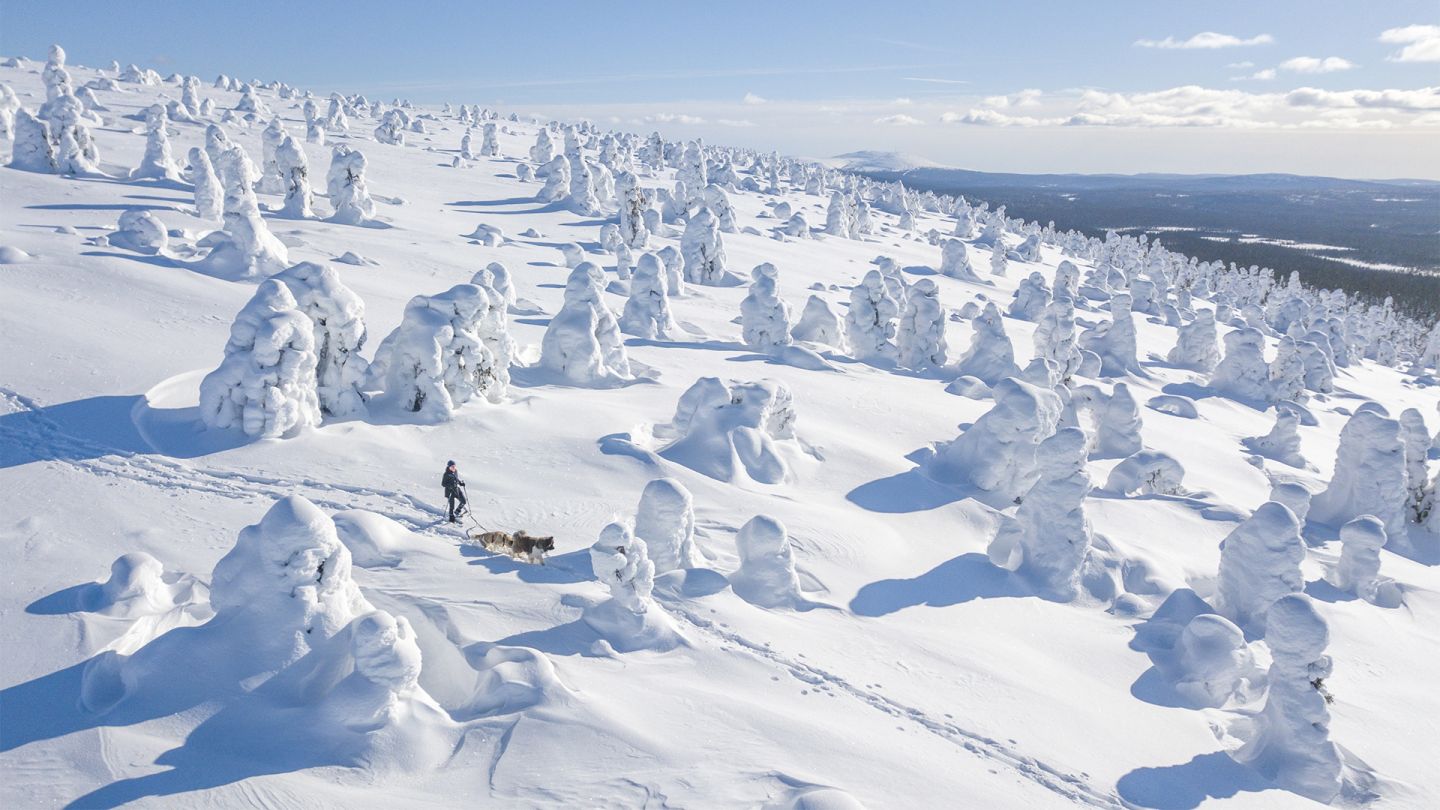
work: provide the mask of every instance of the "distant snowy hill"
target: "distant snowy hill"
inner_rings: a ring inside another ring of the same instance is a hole
[[[829,158],[816,161],[828,167],[858,172],[903,172],[922,168],[950,171],[944,165],[918,156],[888,151],[862,150],[842,154]]]
[[[0,451],[0,807],[61,807],[1068,808],[1440,807],[1434,719],[1440,716],[1439,330],[1392,308],[1302,286],[1284,275],[1203,262],[1134,235],[1090,239],[946,196],[768,154],[513,116],[472,105],[421,106],[221,78],[166,77],[138,66],[68,67],[60,54],[0,67]],[[441,472],[453,458],[473,513],[452,524]],[[868,152],[840,156],[846,166],[916,166],[912,158]]]

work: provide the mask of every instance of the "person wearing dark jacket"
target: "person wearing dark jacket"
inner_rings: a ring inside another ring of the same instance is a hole
[[[442,478],[442,487],[448,503],[447,520],[452,523],[458,522],[458,518],[463,515],[467,506],[467,500],[464,490],[465,483],[459,476],[455,460],[449,460]]]

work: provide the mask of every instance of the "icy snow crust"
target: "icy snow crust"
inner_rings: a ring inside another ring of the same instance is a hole
[[[0,806],[350,806],[1025,807],[1310,807],[1312,798],[1416,808],[1440,805],[1434,729],[1416,719],[1440,715],[1440,554],[1413,514],[1435,500],[1413,490],[1418,463],[1434,482],[1434,454],[1415,439],[1413,407],[1435,435],[1439,393],[1429,368],[1401,372],[1425,346],[1364,337],[1386,314],[1327,321],[1281,290],[1271,308],[1215,300],[1207,284],[1166,294],[1144,256],[1132,281],[1023,223],[892,188],[862,189],[818,167],[643,136],[633,143],[466,106],[446,111],[233,80],[173,83],[136,66],[101,72],[58,59],[50,76],[63,143],[48,148],[46,65],[25,60],[0,69],[18,104],[0,168],[0,246],[17,259],[0,278],[0,539],[9,556],[0,604]],[[457,458],[484,527],[554,536],[557,549],[541,567],[485,552],[445,525],[438,479],[445,459]],[[364,368],[395,330],[429,360],[401,370]],[[381,378],[424,384],[444,418],[396,407]],[[181,180],[169,176],[146,111],[166,103],[165,139]],[[233,362],[225,347],[264,277],[305,261],[244,313]],[[483,384],[455,375],[457,351],[496,361]],[[758,296],[737,281],[768,262]],[[607,220],[632,258],[600,240]]]

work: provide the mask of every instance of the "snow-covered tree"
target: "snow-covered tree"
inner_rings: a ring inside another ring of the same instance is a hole
[[[595,179],[588,162],[578,152],[574,156],[566,155],[569,169],[570,184],[566,200],[566,207],[575,213],[587,216],[597,216],[601,211],[595,188]]]
[[[843,192],[837,190],[832,192],[828,205],[825,232],[831,236],[848,237],[852,228],[852,221],[846,198]]]
[[[991,275],[1003,277],[1007,275],[1008,267],[1008,255],[1003,243],[997,240],[992,248],[989,262]]]
[[[643,489],[637,509],[634,532],[636,536],[645,542],[657,574],[675,570],[695,567],[699,559],[694,540],[695,528],[695,517],[691,493],[677,480],[670,477],[651,480]]]
[[[334,212],[330,221],[343,224],[363,226],[373,222],[376,214],[375,204],[368,192],[365,177],[367,161],[363,154],[342,144],[336,146],[332,152],[332,161],[327,177],[327,187]]]
[[[966,245],[958,239],[946,239],[941,243],[942,257],[939,272],[945,276],[974,283],[984,283],[982,279],[976,274],[970,264]]]
[[[1038,388],[1011,377],[1000,380],[992,389],[994,405],[960,436],[938,450],[932,464],[932,474],[940,481],[970,484],[993,495],[997,502],[1008,503],[1022,497],[1035,482],[1038,475],[1036,452],[1040,443],[1054,432],[1061,412],[1061,401],[1053,391]]]
[[[271,232],[261,216],[253,188],[257,172],[242,147],[234,143],[222,153],[215,169],[223,189],[223,239],[216,244],[203,261],[207,271],[222,277],[248,277],[272,275],[288,266],[288,249]]]
[[[1342,791],[1343,761],[1338,747],[1329,738],[1329,696],[1323,685],[1333,670],[1332,661],[1323,653],[1329,642],[1328,626],[1307,596],[1292,593],[1276,600],[1269,608],[1269,627],[1265,638],[1273,659],[1267,676],[1268,692],[1264,708],[1255,718],[1251,739],[1230,755],[1282,787],[1323,804],[1331,803]]]
[[[497,124],[493,121],[487,121],[482,128],[482,143],[480,149],[480,155],[486,157],[496,157],[500,154],[497,131]]]
[[[779,443],[793,438],[796,415],[790,390],[783,383],[771,380],[726,384],[713,377],[699,378],[679,399],[674,419],[667,430],[678,438],[661,451],[662,456],[720,481],[734,481],[744,476],[759,483],[776,484],[784,482],[789,475],[789,469]]]
[[[1316,523],[1339,526],[1362,515],[1373,515],[1382,521],[1391,540],[1406,538],[1406,479],[1405,452],[1399,423],[1370,409],[1363,408],[1356,411],[1341,430],[1333,476],[1327,488],[1313,497],[1309,519]]]
[[[841,353],[847,352],[848,348],[843,327],[839,318],[826,300],[816,295],[810,295],[798,320],[791,330],[791,335],[794,340],[822,344],[830,347]]]
[[[1296,468],[1307,469],[1309,465],[1302,452],[1298,431],[1299,419],[1295,412],[1287,408],[1276,407],[1276,420],[1271,430],[1263,436],[1242,438],[1243,445],[1256,454]]]
[[[551,162],[555,158],[554,145],[547,128],[541,127],[537,133],[536,142],[529,150],[530,159],[535,164],[543,166]]]
[[[1225,355],[1215,367],[1210,378],[1210,386],[1219,393],[1235,399],[1251,403],[1268,402],[1270,393],[1269,370],[1263,354],[1264,334],[1250,326],[1227,333],[1224,338]]]
[[[1040,443],[1036,455],[1036,480],[1024,495],[1014,516],[1003,518],[999,531],[989,546],[988,555],[993,564],[1019,574],[1046,595],[1061,601],[1070,601],[1078,595],[1081,570],[1092,543],[1092,532],[1084,510],[1084,502],[1091,489],[1091,480],[1085,469],[1087,438],[1078,428],[1063,428]]]
[[[705,208],[715,216],[718,230],[723,233],[738,233],[739,229],[735,219],[735,214],[727,193],[720,185],[710,184],[704,188],[702,197]]]
[[[1007,314],[1014,318],[1032,321],[1038,320],[1049,304],[1051,299],[1050,290],[1043,277],[1039,272],[1031,272],[1017,287]]]
[[[681,250],[684,257],[685,279],[688,283],[715,286],[723,284],[729,275],[726,269],[726,260],[723,243],[715,216],[707,208],[702,208],[692,215],[681,238]]]
[[[341,418],[363,417],[367,412],[362,388],[369,365],[360,354],[366,342],[367,332],[364,320],[364,303],[354,291],[344,285],[336,271],[327,265],[303,261],[271,277],[286,286],[296,301],[296,307],[312,323],[316,358],[316,389],[322,414]]]
[[[238,428],[250,437],[271,438],[319,424],[321,416],[316,384],[316,359],[313,328],[284,283],[268,278],[235,318],[220,366],[203,379],[200,386],[200,415],[207,426],[222,429]]]
[[[147,112],[147,128],[145,149],[140,165],[131,172],[131,179],[152,178],[173,181],[180,181],[180,173],[174,162],[167,131],[168,119],[163,105],[155,104]]]
[[[1110,301],[1111,320],[1097,325],[1080,336],[1079,344],[1081,348],[1095,353],[1101,360],[1101,375],[1108,377],[1140,372],[1138,358],[1137,335],[1131,309],[1131,300],[1129,295],[1121,293],[1113,296]]]
[[[896,321],[899,313],[897,304],[887,291],[884,279],[880,272],[872,269],[866,273],[860,284],[852,288],[850,295],[850,307],[846,315],[845,328],[846,338],[854,356],[862,360],[894,360],[897,356],[897,348],[893,342],[896,331]]]
[[[570,165],[564,155],[553,157],[549,162],[542,165],[541,173],[546,181],[536,196],[537,201],[544,202],[559,202],[566,199],[570,192],[571,178]]]
[[[599,580],[605,584],[616,603],[631,613],[642,614],[648,611],[654,586],[655,567],[649,558],[646,542],[635,536],[634,531],[627,523],[616,521],[605,526],[590,550],[592,569]]]
[[[1408,408],[1401,413],[1399,421],[1406,465],[1406,497],[1405,506],[1407,517],[1411,522],[1424,523],[1431,508],[1430,500],[1434,497],[1430,492],[1427,459],[1432,440],[1422,414],[1415,408]]]
[[[1081,360],[1080,350],[1076,344],[1076,334],[1074,308],[1072,299],[1056,297],[1045,309],[1038,320],[1033,336],[1035,358],[1047,360],[1054,364],[1057,382],[1068,382],[1078,371]]]
[[[223,193],[207,152],[198,147],[192,147],[189,153],[189,160],[194,191],[196,214],[200,219],[208,221],[219,221],[223,215]]]
[[[736,544],[740,559],[740,568],[731,578],[736,593],[749,601],[763,607],[794,606],[801,598],[800,585],[786,528],[778,519],[764,515],[757,515],[742,526],[736,536]]]
[[[767,262],[756,266],[752,272],[752,281],[747,295],[741,302],[742,339],[745,345],[760,352],[772,352],[791,343],[789,306],[778,294],[778,271],[773,264]]]
[[[644,212],[650,208],[651,201],[647,191],[639,185],[639,180],[632,172],[620,172],[616,177],[616,193],[619,200],[618,222],[621,238],[627,246],[635,250],[645,250],[650,235],[644,220]]]
[[[1363,515],[1343,524],[1338,533],[1342,545],[1340,557],[1329,578],[1331,583],[1340,590],[1352,594],[1373,604],[1387,604],[1392,607],[1399,603],[1393,581],[1380,576],[1380,551],[1388,541],[1384,526],[1379,519],[1369,515]]]
[[[1219,613],[1237,624],[1251,637],[1263,637],[1266,632],[1266,614],[1273,602],[1280,597],[1301,591],[1304,583],[1300,565],[1305,556],[1305,546],[1300,534],[1300,526],[1294,514],[1286,506],[1272,501],[1263,504],[1223,540],[1216,587],[1215,606]]]
[[[623,333],[649,339],[671,339],[679,335],[679,328],[670,312],[664,266],[656,254],[647,252],[641,255],[630,283],[628,298],[618,325]]]
[[[603,301],[604,274],[593,263],[583,262],[573,270],[567,280],[562,308],[551,320],[542,340],[540,366],[575,384],[588,385],[631,377],[630,366],[617,321]]]
[[[311,206],[313,195],[308,176],[308,162],[303,148],[293,137],[286,135],[276,150],[275,158],[276,168],[284,182],[284,202],[279,212],[280,216],[297,219],[309,219],[315,217]]]
[[[1004,329],[1003,317],[994,302],[987,302],[981,314],[972,319],[973,334],[971,344],[955,365],[958,374],[973,376],[992,386],[1004,378],[1016,376],[1020,371],[1014,360],[1013,347]]]
[[[940,303],[938,286],[929,278],[922,278],[909,288],[904,309],[899,319],[896,338],[898,363],[901,367],[919,370],[944,367],[947,359],[947,344],[945,334],[945,313]]]
[[[484,339],[485,318],[498,304],[503,314],[503,305],[488,291],[475,284],[460,284],[441,294],[415,296],[406,306],[400,326],[380,343],[371,372],[372,377],[383,379],[384,390],[401,410],[420,414],[423,419],[434,422],[449,421],[458,407],[479,396],[495,404],[502,401],[508,388],[508,359],[497,358]]]
[[[1287,401],[1301,402],[1308,398],[1305,388],[1305,367],[1298,345],[1294,339],[1284,335],[1278,343],[1276,359],[1269,365],[1270,395],[1272,401]]]
[[[1141,451],[1143,447],[1141,432],[1142,421],[1138,406],[1127,385],[1122,382],[1117,382],[1098,419],[1094,456],[1098,458],[1125,458]]]
[[[1207,373],[1211,372],[1220,361],[1220,355],[1213,309],[1203,308],[1196,311],[1195,319],[1178,327],[1177,342],[1167,355],[1168,362],[1178,367],[1190,369]]]
[[[256,193],[273,194],[284,193],[288,185],[287,179],[278,165],[276,153],[288,135],[279,116],[273,118],[261,134],[262,142],[262,153],[260,177],[256,185]]]

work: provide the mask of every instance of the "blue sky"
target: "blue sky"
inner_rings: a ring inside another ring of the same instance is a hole
[[[1440,176],[1440,35],[1440,6],[1428,2],[1307,2],[709,3],[315,3],[245,2],[225,5],[148,0],[142,3],[6,2],[0,12],[0,53],[37,56],[58,39],[76,64],[136,63],[162,71],[275,79],[325,92],[337,90],[426,102],[476,102],[549,115],[584,116],[619,126],[816,156],[862,149],[893,149],[951,165],[1006,171],[1292,171],[1343,176]]]

